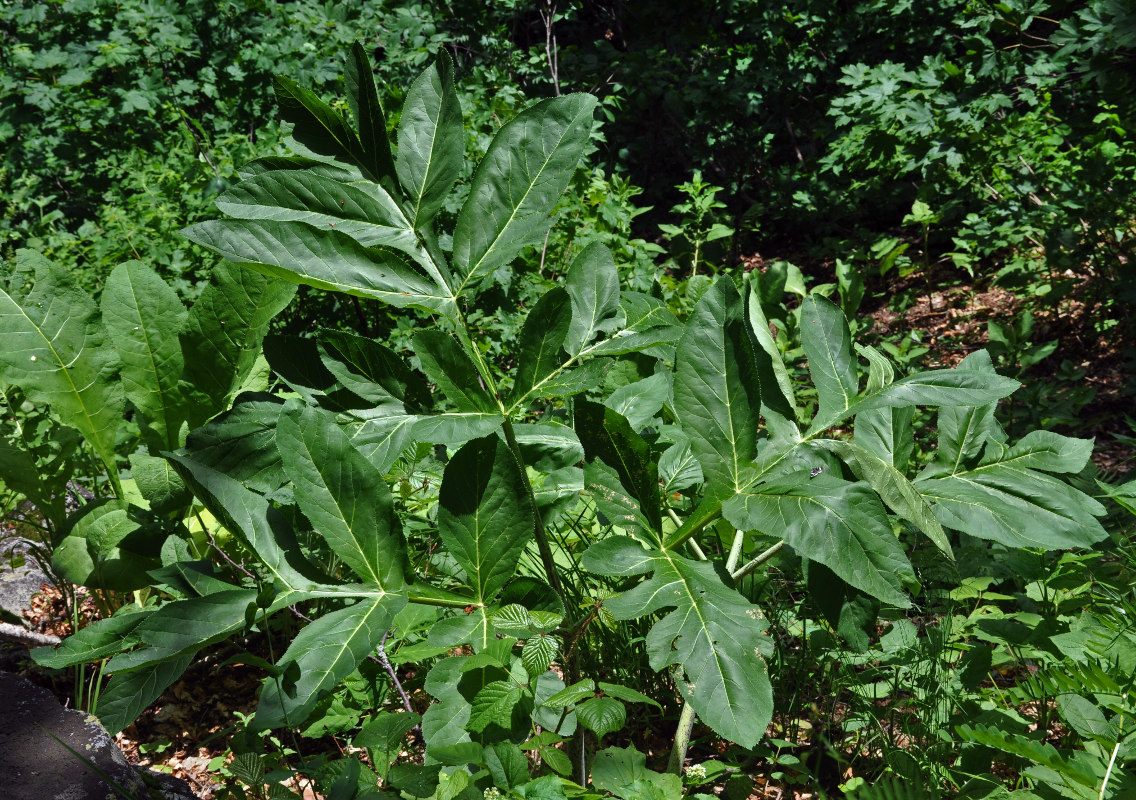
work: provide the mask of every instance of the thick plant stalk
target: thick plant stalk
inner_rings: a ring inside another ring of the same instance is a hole
[[[783,539],[772,546],[738,569],[729,571],[732,579],[739,580],[751,573],[771,558],[785,546]]]
[[[690,743],[690,739],[694,723],[697,715],[688,700],[683,706],[677,726],[672,750],[668,760],[667,771],[678,775],[682,774],[686,753]]]
[[[726,564],[726,571],[732,574],[736,568],[741,555],[744,542],[744,532],[740,530],[736,530],[735,535]]]

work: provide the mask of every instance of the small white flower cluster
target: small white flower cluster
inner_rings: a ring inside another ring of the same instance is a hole
[[[705,781],[707,775],[705,766],[701,764],[695,764],[686,768],[685,773],[687,779],[693,783],[700,783]]]
[[[498,800],[502,796],[500,790],[495,787],[491,787],[484,790],[483,797],[484,795],[485,800]]]

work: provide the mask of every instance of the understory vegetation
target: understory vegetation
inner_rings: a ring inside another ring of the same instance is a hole
[[[251,675],[241,707],[179,748],[212,747],[210,797],[367,799],[828,797],[1121,798],[1136,796],[1136,481],[1128,483],[1136,216],[1136,11],[1126,2],[620,2],[336,2],[72,0],[8,3],[0,17],[0,206],[0,391],[0,496],[9,534],[27,538],[61,594],[70,633],[58,647],[34,649],[25,667],[148,753],[172,747],[140,733],[181,685]]]

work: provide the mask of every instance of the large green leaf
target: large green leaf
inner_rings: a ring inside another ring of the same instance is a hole
[[[137,513],[138,509],[119,499],[91,502],[73,518],[68,534],[55,548],[52,554],[52,565],[57,574],[70,582],[88,587],[130,592],[150,584],[146,571],[160,567],[160,554],[163,544],[171,532],[170,526],[157,522],[148,522]]]
[[[937,460],[952,464],[955,470],[965,463],[973,463],[979,456],[987,441],[998,443],[1006,441],[1006,435],[995,419],[996,404],[988,401],[981,405],[941,408],[938,414],[938,445]],[[997,375],[988,352],[981,350],[967,355],[957,367],[957,371],[968,371],[987,376]]]
[[[230,409],[188,435],[184,451],[195,461],[242,483],[248,488],[261,494],[269,494],[287,483],[276,442],[276,425],[284,404],[277,396],[263,394],[258,395],[241,395]]]
[[[855,416],[854,437],[855,445],[900,471],[905,471],[914,452],[915,443],[913,423],[915,410],[913,406],[873,409],[860,412]]]
[[[989,375],[954,369],[924,371],[908,376],[888,385],[877,392],[867,394],[853,403],[841,416],[870,409],[916,405],[939,406],[970,406],[992,402],[1011,394],[1021,386],[1019,381],[994,374]]]
[[[172,660],[153,664],[144,669],[114,675],[99,696],[98,718],[110,734],[119,732],[137,719],[145,709],[159,697],[163,691],[182,675],[192,660],[191,655]]]
[[[452,314],[452,298],[448,289],[436,278],[431,279],[421,274],[398,252],[386,247],[365,247],[353,238],[332,228],[316,228],[302,222],[267,220],[211,220],[193,225],[182,232],[187,238],[233,261],[269,276],[326,290],[382,300],[396,307],[412,306],[436,313]]]
[[[459,343],[449,334],[436,330],[419,330],[414,335],[414,347],[424,373],[436,384],[460,412],[493,412],[499,410],[497,401],[487,389],[476,365]]]
[[[394,172],[385,116],[378,94],[372,69],[362,44],[356,40],[352,45],[344,73],[347,99],[358,124],[359,141],[365,158],[366,169],[380,181],[389,185],[393,184]]]
[[[518,363],[511,400],[514,409],[521,408],[528,399],[541,396],[548,391],[547,387],[569,359],[562,347],[572,321],[572,308],[568,292],[559,286],[548,291],[539,299],[526,319],[521,333]]]
[[[237,175],[244,180],[274,171],[300,170],[309,171],[324,177],[343,182],[356,182],[364,180],[362,172],[358,169],[342,163],[334,163],[327,160],[315,159],[304,156],[265,156],[246,163],[237,169]]]
[[[500,437],[490,436],[468,442],[454,456],[446,467],[439,496],[438,531],[448,552],[466,573],[467,581],[479,602],[490,602],[514,573],[521,553],[533,534],[534,518],[519,466],[511,451]]]
[[[643,513],[639,501],[630,494],[623,484],[616,470],[599,460],[593,460],[584,468],[584,489],[590,494],[597,509],[603,516],[608,524],[621,528],[645,543],[652,545],[658,541],[658,527]]]
[[[422,718],[422,731],[427,744],[427,762],[435,761],[430,752],[434,748],[439,748],[471,742],[465,727],[473,707],[458,689],[463,677],[463,669],[466,665],[466,658],[454,656],[440,659],[430,668],[425,681],[424,690],[439,701],[430,705]]]
[[[858,392],[857,370],[849,329],[842,311],[830,301],[816,294],[810,294],[802,303],[800,313],[801,343],[807,357],[809,372],[818,395],[817,422],[825,421],[838,418],[853,404]]]
[[[21,388],[29,401],[48,405],[53,416],[63,424],[78,430],[109,471],[117,474],[114,450],[116,436],[125,408],[123,383],[115,379],[120,367],[118,355],[105,339],[95,303],[72,280],[67,272],[39,254],[29,250],[20,250],[17,255],[18,268],[35,270],[35,285],[20,302],[0,288],[0,336],[4,343],[0,350],[0,379]]]
[[[233,588],[193,598],[166,603],[152,613],[134,630],[134,636],[145,646],[114,657],[107,665],[107,670],[115,674],[145,667],[155,663],[194,654],[202,648],[224,639],[244,626],[248,604],[256,602],[257,590]]]
[[[398,130],[398,151],[395,165],[399,179],[408,198],[408,207],[414,229],[420,229],[435,216],[460,173],[464,154],[464,129],[461,110],[453,83],[453,64],[447,52],[442,48],[433,64],[413,82],[403,103]]]
[[[274,80],[274,88],[281,115],[285,120],[294,124],[292,135],[295,140],[313,152],[346,161],[359,169],[371,180],[379,183],[384,176],[381,167],[377,167],[374,159],[369,157],[355,132],[342,114],[321,100],[312,92],[300,86],[293,79],[278,74]],[[389,162],[389,144],[386,158]]]
[[[350,416],[341,417],[340,421],[351,442],[352,446],[365,457],[379,473],[385,475],[396,462],[401,454],[414,440],[414,427],[423,417],[413,414],[393,413],[380,416],[362,418]]]
[[[247,489],[238,481],[194,459],[190,453],[181,452],[165,454],[178,473],[211,513],[216,517],[254,553],[264,567],[281,587],[288,589],[308,588],[314,585],[313,579],[304,573],[311,573],[311,569],[300,553],[294,532],[286,518],[263,497]]]
[[[374,584],[387,591],[405,586],[408,568],[400,523],[395,513],[393,499],[382,476],[363,455],[356,451],[347,435],[327,413],[312,407],[285,411],[280,417],[277,428],[276,442],[281,454],[285,471],[293,483],[297,504],[331,548],[364,582]]]
[[[745,321],[742,299],[729,278],[720,278],[698,301],[677,347],[675,359],[674,410],[681,428],[690,437],[692,449],[702,468],[708,492],[732,495],[749,484],[757,448],[757,429],[761,403],[752,338]]]
[[[98,620],[64,639],[57,647],[41,647],[31,650],[30,655],[37,664],[53,669],[60,669],[78,664],[97,661],[112,655],[133,644],[132,631],[147,618],[150,612],[142,609],[133,602],[119,608],[111,617]]]
[[[538,102],[523,111],[499,130],[474,174],[469,196],[459,213],[453,239],[453,261],[461,281],[454,294],[459,295],[476,280],[509,263],[524,247],[539,241],[549,223],[552,209],[569,182],[589,140],[596,98],[586,94],[572,94]]]
[[[187,312],[177,295],[152,269],[136,260],[117,266],[106,281],[101,300],[103,321],[122,362],[121,376],[126,396],[143,416],[139,423],[155,431],[161,449],[172,449],[180,446],[179,433],[182,420],[179,384],[184,365],[179,335],[186,321]]]
[[[890,463],[857,444],[836,440],[816,440],[815,444],[837,455],[859,479],[867,483],[893,512],[906,519],[920,529],[944,553],[953,558],[951,546],[945,532],[934,514],[931,504],[907,478]]]
[[[180,336],[183,354],[187,355],[184,374],[192,399],[185,411],[191,430],[226,408],[253,368],[271,320],[290,303],[296,292],[296,285],[274,280],[231,264],[220,264],[214,271],[211,282],[190,310],[185,329]]]
[[[514,425],[514,432],[525,464],[541,472],[548,473],[577,464],[584,458],[584,449],[576,433],[573,429],[559,423],[550,421],[533,423],[518,423]]]
[[[631,538],[614,535],[590,547],[582,557],[582,565],[591,572],[615,577],[653,573],[630,590],[606,601],[604,606],[618,619],[640,618],[668,608],[674,609],[656,622],[645,639],[651,666],[658,671],[676,663],[682,666],[687,679],[679,685],[699,716],[723,738],[751,748],[761,739],[772,716],[772,691],[763,655],[772,654],[772,644],[765,635],[761,611],[725,583],[709,562],[691,562],[665,550],[647,550]]]
[[[673,374],[668,371],[662,371],[654,374],[647,378],[627,384],[616,389],[603,401],[605,405],[625,417],[633,430],[640,431],[647,427],[665,405],[669,403],[672,396]]]
[[[620,298],[620,310],[625,321],[621,329],[608,338],[587,346],[581,351],[581,355],[597,356],[626,354],[677,341],[683,333],[683,326],[662,300],[646,294],[635,292],[622,292]]]
[[[742,530],[754,530],[782,538],[800,555],[825,565],[849,584],[893,606],[905,608],[912,604],[903,589],[904,580],[914,582],[913,571],[901,545],[894,535],[886,512],[876,493],[865,483],[850,483],[823,473],[811,479],[804,473],[803,479],[761,485],[723,501],[722,514],[732,525]]]
[[[389,406],[396,409],[425,410],[432,404],[428,389],[421,376],[412,370],[402,358],[389,348],[369,338],[343,331],[322,331],[319,338],[319,350],[322,363],[344,387],[376,406]]]
[[[347,183],[313,170],[277,170],[263,173],[239,182],[216,199],[217,208],[230,217],[253,220],[297,221],[319,228],[332,228],[353,238],[365,247],[384,245],[399,249],[421,260],[424,255],[408,219],[391,196],[380,185],[364,182]]]
[[[785,363],[771,332],[759,295],[759,278],[753,277],[747,295],[746,318],[754,337],[755,344],[754,351],[756,367],[761,392],[762,412],[773,438],[799,439],[799,432],[796,425],[796,406],[795,397]]]
[[[1067,473],[1071,464],[1084,464],[1087,451],[1083,442],[1067,439],[1061,448],[1054,448],[1052,439],[1045,448],[1040,437],[1011,448],[992,442],[988,443],[982,458],[972,467],[942,460],[931,463],[913,484],[932,503],[936,516],[943,525],[980,538],[993,540],[1010,547],[1034,547],[1048,549],[1087,547],[1106,538],[1107,534],[1096,517],[1105,515],[1105,508],[1093,498],[1059,479],[1041,472],[1038,468]]]
[[[327,614],[310,623],[298,634],[277,664],[282,676],[278,679],[269,678],[264,685],[253,724],[256,729],[298,726],[305,720],[325,693],[333,688],[357,668],[359,663],[380,644],[390,628],[394,617],[406,604],[406,597],[399,595],[385,594],[377,597],[362,599],[350,606]]]
[[[612,254],[602,243],[594,242],[586,247],[576,256],[568,270],[565,286],[571,300],[572,318],[564,348],[571,355],[577,355],[599,332],[610,332],[623,322],[619,301],[620,297],[619,278]]]
[[[631,428],[626,419],[617,412],[601,404],[578,398],[575,405],[574,424],[588,460],[598,458],[615,470],[624,489],[635,498],[652,531],[661,531],[661,513],[657,463],[652,459],[647,442]]]
[[[938,415],[939,447],[935,460],[916,478],[914,484],[933,505],[935,514],[944,526],[1014,547],[1035,547],[1057,549],[1091,545],[1107,535],[1095,517],[1104,515],[1104,508],[1096,500],[1046,472],[1075,473],[1084,467],[1091,452],[1091,442],[1042,431],[1032,432],[1014,446],[1005,446],[1007,436],[994,417],[995,404],[986,400],[976,405],[941,408]],[[963,360],[955,371],[977,381],[995,381],[999,378],[986,351],[977,351]]]
[[[437,414],[419,417],[412,429],[414,438],[431,443],[453,445],[462,444],[472,439],[489,435],[500,428],[505,418],[498,412],[461,412]]]

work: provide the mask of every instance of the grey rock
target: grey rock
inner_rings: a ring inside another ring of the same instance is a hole
[[[0,621],[19,623],[22,619],[22,612],[29,608],[32,595],[40,591],[42,584],[50,582],[48,576],[41,570],[32,554],[34,543],[22,538],[12,538],[0,542]],[[25,564],[12,569],[10,562],[15,556],[25,556]]]
[[[115,800],[125,797],[171,800],[196,800],[196,796],[185,783],[171,776],[132,767],[95,717],[75,710],[64,709],[50,692],[17,675],[0,671],[0,775],[4,776],[5,785],[0,793],[6,800]],[[100,775],[100,771],[125,791],[117,790]]]

